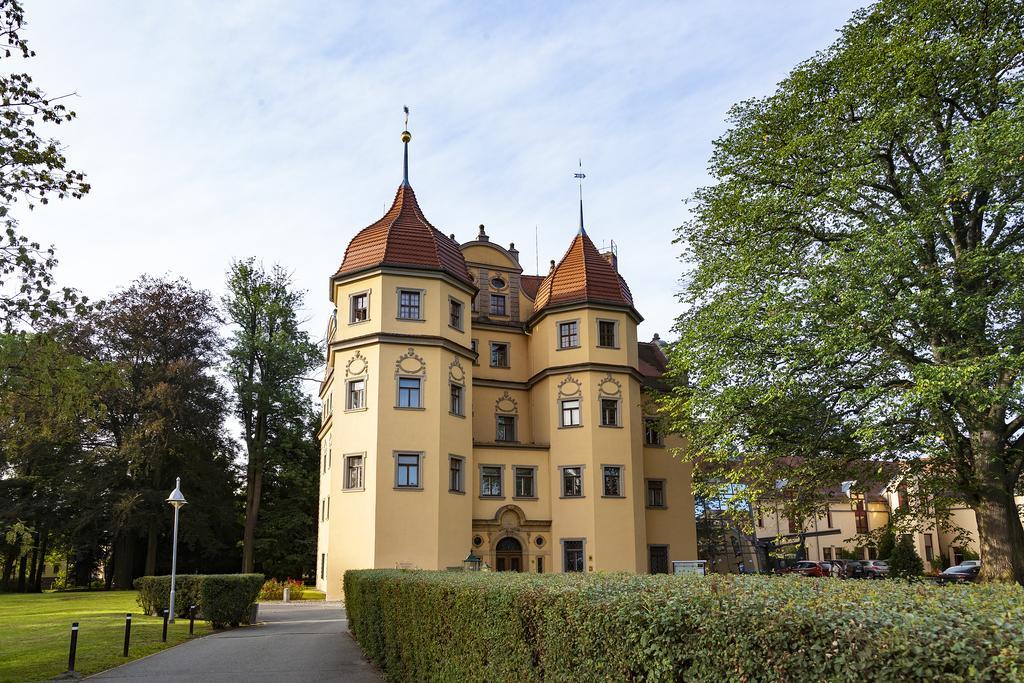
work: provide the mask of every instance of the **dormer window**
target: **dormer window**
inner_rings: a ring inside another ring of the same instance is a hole
[[[491,294],[491,300],[490,311],[491,315],[505,316],[507,311],[506,302],[507,300],[505,295]]]

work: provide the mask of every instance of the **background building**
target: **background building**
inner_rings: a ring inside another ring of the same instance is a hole
[[[345,569],[373,567],[458,568],[471,551],[495,570],[546,572],[581,571],[668,572],[671,560],[697,559],[690,467],[674,459],[646,408],[645,392],[658,391],[666,365],[659,344],[637,342],[638,313],[627,285],[618,272],[616,249],[599,252],[585,231],[581,203],[579,228],[563,258],[544,277],[524,275],[517,249],[493,243],[482,225],[476,238],[462,245],[429,224],[408,181],[408,133],[403,133],[406,149],[406,174],[388,213],[353,238],[329,289],[336,310],[329,327],[327,369],[321,392],[323,404],[320,524],[318,542],[318,587],[337,598]]]

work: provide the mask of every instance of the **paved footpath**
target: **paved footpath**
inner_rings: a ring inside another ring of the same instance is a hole
[[[272,681],[276,683],[323,681],[379,682],[383,680],[376,670],[367,662],[348,632],[345,612],[338,603],[306,602],[286,604],[261,604],[259,610],[260,625],[230,630],[193,640],[159,653],[98,674],[91,678],[106,680],[163,682],[176,681],[249,682]]]

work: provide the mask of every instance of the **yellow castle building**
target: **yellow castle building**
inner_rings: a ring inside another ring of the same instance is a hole
[[[317,586],[332,599],[341,597],[343,572],[356,568],[461,568],[470,553],[494,570],[542,572],[600,571],[667,572],[671,561],[697,558],[691,468],[672,457],[671,448],[683,445],[677,436],[663,439],[646,408],[648,393],[658,389],[667,363],[658,342],[637,342],[637,325],[642,321],[612,252],[600,253],[584,230],[581,201],[579,228],[563,258],[544,277],[525,275],[513,244],[505,248],[491,241],[482,225],[475,239],[461,244],[430,225],[408,181],[408,132],[403,132],[406,171],[390,211],[354,237],[329,285],[335,312],[329,325],[327,367],[320,393],[322,406]]]

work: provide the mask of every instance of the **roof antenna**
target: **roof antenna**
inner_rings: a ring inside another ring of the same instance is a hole
[[[579,232],[580,235],[586,235],[584,224],[583,211],[582,180],[586,177],[582,170],[582,161],[580,158],[579,163],[579,172],[575,173],[574,177],[579,180],[580,211]]]
[[[535,275],[539,275],[539,257],[538,234],[538,226],[539,225],[535,224]]]
[[[403,108],[405,116],[405,124],[404,129],[401,135],[401,139],[404,144],[403,186],[409,186],[408,173],[408,144],[411,139],[411,135],[408,130],[409,106],[404,106]]]

